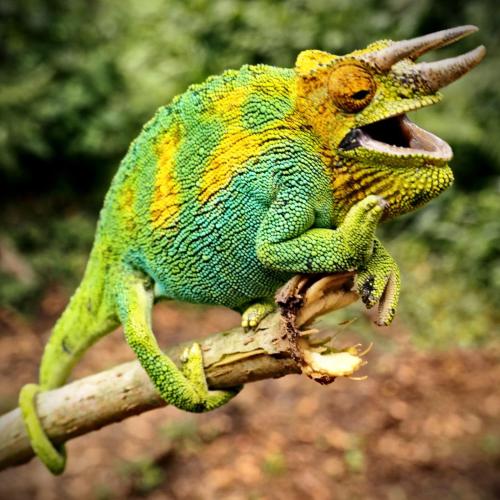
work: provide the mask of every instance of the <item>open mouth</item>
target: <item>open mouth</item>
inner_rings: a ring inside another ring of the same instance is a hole
[[[346,151],[360,148],[381,153],[392,156],[402,157],[419,155],[433,160],[448,161],[452,159],[452,150],[447,143],[435,135],[419,127],[407,118],[406,113],[384,119],[352,130],[347,134],[339,145],[339,149]]]

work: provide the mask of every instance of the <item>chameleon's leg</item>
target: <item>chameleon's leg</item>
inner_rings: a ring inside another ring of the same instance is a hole
[[[339,272],[353,270],[359,271],[358,288],[364,301],[368,306],[372,306],[379,300],[379,324],[389,324],[394,316],[399,292],[399,272],[396,264],[375,237],[375,230],[387,204],[381,197],[373,195],[368,196],[351,207],[341,224],[335,229],[310,228],[314,220],[314,213],[312,207],[300,206],[300,197],[291,202],[294,198],[288,195],[288,199],[283,201],[278,197],[270,209],[267,217],[260,228],[257,241],[257,254],[262,263],[274,270],[305,273]],[[290,213],[295,214],[294,218],[285,216]]]
[[[314,208],[310,206],[294,205],[293,201],[277,199],[271,207],[259,230],[257,238],[257,256],[265,266],[275,270],[298,273],[317,273],[356,270],[369,260],[374,249],[375,230],[387,204],[381,197],[372,195],[356,203],[349,211],[340,225],[335,229],[317,228],[311,227],[314,222]],[[290,212],[295,217],[290,217]]]
[[[379,307],[377,323],[380,326],[385,326],[390,324],[394,317],[398,301],[401,285],[399,268],[397,264],[394,260],[384,248],[378,240],[375,240],[372,256],[359,271],[357,278],[357,287],[363,301],[369,309],[379,302]]]
[[[241,322],[241,326],[246,330],[254,328],[269,314],[273,312],[276,308],[274,301],[270,300],[269,301],[265,301],[254,303],[247,307],[244,311],[242,315]]]
[[[226,403],[239,392],[240,388],[222,391],[212,391],[208,390],[204,372],[202,354],[199,344],[195,343],[184,354],[182,371],[177,368],[173,361],[160,350],[151,328],[151,310],[153,302],[153,293],[147,278],[133,271],[126,271],[118,295],[118,311],[124,329],[126,340],[136,354],[140,362],[164,400],[182,410],[194,412],[202,412],[214,409]]]
[[[84,282],[72,298],[66,309],[54,327],[52,334],[45,348],[40,369],[40,385],[29,384],[20,389],[19,404],[23,418],[34,452],[53,474],[59,474],[64,471],[66,460],[66,453],[63,445],[57,446],[51,443],[44,430],[37,413],[36,404],[37,395],[41,391],[58,387],[64,384],[72,368],[92,343],[117,325],[117,320],[110,312],[110,305],[96,299],[100,295],[94,281],[89,285]]]

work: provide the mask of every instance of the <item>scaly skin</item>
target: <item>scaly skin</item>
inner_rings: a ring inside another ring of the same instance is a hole
[[[151,328],[151,310],[154,300],[169,299],[227,306],[243,313],[243,327],[253,327],[270,311],[276,289],[296,273],[326,273],[359,270],[358,287],[365,303],[371,307],[385,295],[379,318],[380,325],[392,322],[399,293],[399,273],[397,265],[374,235],[379,220],[412,211],[447,188],[454,179],[445,161],[408,151],[404,158],[368,150],[341,147],[343,139],[354,128],[439,101],[413,70],[414,62],[406,58],[384,73],[364,57],[392,44],[385,40],[342,57],[318,51],[302,51],[293,70],[266,66],[243,66],[193,86],[167,106],[160,108],[131,145],[113,181],[104,203],[84,280],[56,326],[43,355],[40,374],[40,389],[46,390],[63,384],[76,361],[95,340],[122,324],[126,339],[166,402],[188,411],[208,411],[226,402],[239,391],[208,391],[204,375],[201,351],[196,343],[187,351],[182,371],[160,351]],[[63,450],[50,445],[35,414],[36,387],[30,384],[22,391],[20,403],[37,454],[54,473],[61,473],[65,463]]]

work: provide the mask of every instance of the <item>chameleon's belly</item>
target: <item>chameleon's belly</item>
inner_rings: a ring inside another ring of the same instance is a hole
[[[216,202],[201,207],[195,204],[185,207],[180,219],[183,221],[175,234],[156,232],[154,244],[145,247],[144,251],[147,256],[147,271],[155,281],[157,295],[190,302],[208,304],[218,304],[233,308],[239,308],[252,301],[273,296],[276,290],[280,286],[291,276],[287,273],[277,272],[264,267],[258,259],[256,252],[256,242],[259,225],[266,212],[267,208],[248,192],[238,197],[233,192],[226,197],[219,197]]]
[[[283,274],[277,273],[261,268],[241,267],[233,268],[229,274],[225,268],[215,261],[206,261],[207,267],[200,267],[195,264],[191,267],[187,267],[180,280],[167,268],[163,268],[155,284],[155,296],[196,303],[216,305],[223,305],[235,309],[239,309],[251,302],[271,297],[275,292],[286,280]]]
[[[228,239],[226,235],[216,233],[211,235],[188,235],[178,247],[174,244],[164,250],[168,257],[157,267],[155,262],[149,272],[155,281],[156,296],[197,303],[222,305],[233,308],[238,308],[255,300],[272,296],[278,288],[289,278],[288,274],[276,272],[265,268],[258,260],[255,253],[255,247],[249,244],[251,240]]]

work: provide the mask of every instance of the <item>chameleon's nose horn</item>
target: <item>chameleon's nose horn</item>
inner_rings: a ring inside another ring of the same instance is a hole
[[[424,62],[417,64],[414,68],[425,81],[431,92],[435,92],[447,85],[453,82],[479,64],[486,54],[486,48],[482,45],[466,53],[459,56],[428,63]]]
[[[378,68],[382,71],[387,71],[397,62],[405,58],[410,58],[415,59],[430,50],[448,45],[472,33],[478,31],[478,27],[471,25],[465,25],[440,31],[426,35],[406,40],[394,42],[390,45],[368,56],[370,62],[375,63]]]

